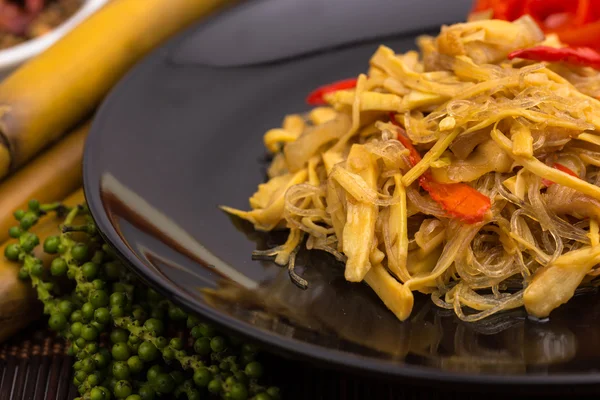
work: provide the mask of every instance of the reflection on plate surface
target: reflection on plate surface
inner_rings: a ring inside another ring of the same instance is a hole
[[[269,261],[251,259],[252,250],[267,248],[284,240],[280,235],[255,232],[250,225],[217,209],[220,203],[243,208],[248,197],[264,178],[264,152],[261,138],[264,131],[280,124],[281,115],[306,109],[303,100],[308,91],[319,84],[354,75],[366,69],[365,61],[377,46],[378,41],[296,59],[243,68],[224,68],[172,62],[168,58],[187,37],[193,37],[193,30],[144,61],[114,90],[96,118],[87,144],[84,166],[86,195],[95,220],[105,236],[146,281],[179,302],[233,330],[240,331],[284,353],[392,375],[442,381],[527,384],[600,383],[600,302],[596,294],[582,294],[552,314],[548,322],[532,321],[520,309],[471,324],[460,322],[453,314],[435,307],[426,296],[418,297],[410,321],[400,323],[365,285],[344,282],[342,268],[328,253],[303,251],[299,254],[297,272],[310,283],[307,290],[300,290],[290,281],[286,270]],[[385,44],[400,51],[413,47],[414,36],[384,40]]]

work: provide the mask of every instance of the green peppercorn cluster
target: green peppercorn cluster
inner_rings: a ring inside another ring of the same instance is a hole
[[[263,366],[257,359],[257,349],[253,346],[219,333],[216,329],[196,316],[185,312],[150,288],[145,287],[121,264],[107,244],[103,242],[85,205],[69,208],[57,203],[44,206],[32,199],[27,211],[19,210],[14,215],[19,224],[10,228],[9,233],[16,241],[5,248],[5,257],[21,264],[19,277],[30,280],[44,306],[44,312],[49,316],[48,325],[68,340],[70,353],[75,356],[74,379],[83,400],[105,400],[113,398],[131,400],[149,400],[162,397],[196,400],[210,396],[233,400],[276,400],[280,398],[279,388],[265,386],[262,382],[264,375]],[[43,214],[55,212],[64,219],[60,235],[47,237],[43,243],[43,251],[53,257],[48,269],[34,252],[40,243],[40,238],[29,231]],[[188,340],[183,340],[182,332],[186,329]]]

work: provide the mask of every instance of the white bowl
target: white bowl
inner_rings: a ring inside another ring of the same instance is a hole
[[[44,51],[81,22],[105,4],[109,0],[84,0],[84,2],[78,11],[60,25],[48,33],[41,36],[2,50],[0,50],[0,76],[5,76],[11,71],[29,59]]]

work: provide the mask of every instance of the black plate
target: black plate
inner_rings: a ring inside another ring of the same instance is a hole
[[[471,1],[418,0],[268,0],[247,2],[197,26],[160,49],[136,67],[110,95],[95,120],[86,148],[84,169],[86,195],[96,222],[106,237],[142,277],[175,300],[225,326],[268,344],[272,350],[325,362],[404,378],[459,382],[549,385],[600,383],[600,303],[595,296],[581,296],[555,312],[545,323],[528,320],[522,311],[500,315],[480,323],[466,324],[433,306],[427,298],[418,298],[411,320],[400,324],[365,285],[344,282],[341,267],[330,256],[318,252],[301,254],[298,270],[310,283],[304,292],[289,282],[287,271],[270,262],[251,260],[251,251],[276,244],[282,237],[254,232],[246,222],[231,218],[217,208],[220,203],[245,209],[249,195],[264,178],[265,158],[261,137],[266,130],[279,125],[284,114],[307,110],[303,100],[309,90],[323,83],[351,76],[366,70],[368,59],[380,42],[402,52],[413,47],[416,34],[439,30],[439,25],[462,19]]]

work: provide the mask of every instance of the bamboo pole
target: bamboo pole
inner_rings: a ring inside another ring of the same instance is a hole
[[[0,141],[0,178],[28,161],[50,143],[58,139],[93,110],[107,93],[134,64],[151,50],[182,29],[233,0],[113,0],[46,51],[21,67],[0,84],[0,132],[4,142]]]
[[[11,212],[25,207],[30,199],[35,199],[43,203],[47,203],[61,200],[81,186],[82,182],[82,174],[81,167],[83,152],[84,142],[88,132],[89,124],[85,124],[70,134],[65,138],[46,151],[4,182],[0,183],[0,244],[8,239],[8,229],[16,223]]]

